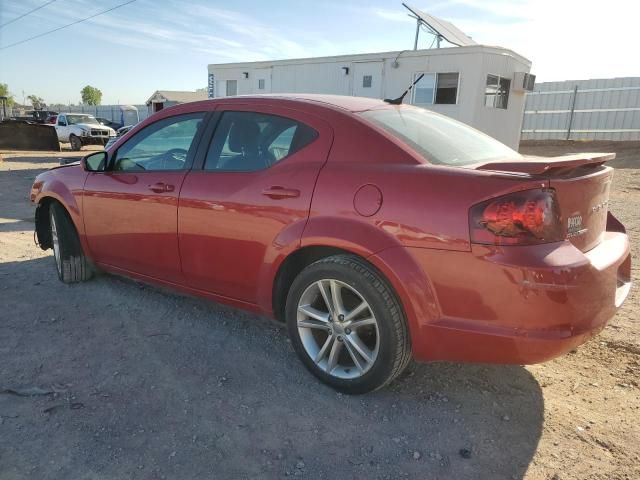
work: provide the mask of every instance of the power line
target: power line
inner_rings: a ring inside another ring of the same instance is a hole
[[[45,7],[50,4],[55,2],[57,0],[51,0],[46,3],[27,12],[7,22],[1,25],[0,24],[0,28],[4,27],[31,14]]]
[[[96,17],[103,14],[107,13],[137,1],[138,0],[130,0],[121,4],[87,17],[78,20],[73,22],[54,29],[28,38],[5,46],[1,46],[0,50],[4,50],[27,42],[44,36],[81,23]]]

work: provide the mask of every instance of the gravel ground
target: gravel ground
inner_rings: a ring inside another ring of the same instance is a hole
[[[640,339],[636,323],[640,306],[637,287],[617,316],[599,337],[568,355],[542,365],[527,367],[438,363],[418,365],[385,390],[356,398],[338,394],[317,382],[298,362],[281,325],[254,315],[105,274],[86,284],[67,286],[57,280],[50,251],[43,252],[33,245],[32,209],[27,192],[35,174],[76,153],[62,151],[54,154],[4,152],[0,168],[0,423],[0,479],[122,479],[281,478],[287,476],[307,478],[550,479],[640,479],[640,442],[639,409]],[[637,259],[640,242],[640,169],[626,168],[616,171],[610,209],[627,225]],[[37,388],[38,395],[19,396],[5,390]],[[536,154],[550,147],[527,146],[527,153]],[[640,166],[640,149],[630,156]],[[638,281],[637,261],[633,277]]]

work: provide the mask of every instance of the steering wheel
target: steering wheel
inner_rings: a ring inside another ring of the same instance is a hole
[[[160,154],[146,163],[146,170],[155,170],[160,169],[164,170],[175,169],[180,169],[184,166],[188,152],[184,149],[180,148],[174,148]]]

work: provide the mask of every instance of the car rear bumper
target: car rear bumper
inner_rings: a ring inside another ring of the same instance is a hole
[[[433,292],[436,316],[430,318],[414,318],[411,322],[412,344],[415,359],[424,361],[440,360],[527,364],[542,362],[567,352],[599,333],[624,301],[630,289],[631,261],[627,234],[619,232],[606,232],[601,243],[585,254],[568,242],[524,247],[493,247],[474,245],[471,252],[459,252],[413,248],[407,249],[431,283],[426,291]]]

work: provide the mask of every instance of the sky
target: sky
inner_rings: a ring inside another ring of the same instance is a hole
[[[48,103],[80,103],[80,89],[87,84],[98,87],[103,93],[102,103],[142,104],[157,90],[193,90],[207,86],[207,64],[413,49],[415,24],[398,0],[265,0],[140,0],[90,20],[16,46],[12,44],[121,4],[127,0],[56,0],[37,11],[0,28],[0,83],[7,83],[12,94],[21,102],[23,95],[37,94]],[[506,47],[530,59],[538,81],[640,76],[639,30],[640,2],[636,0],[408,0],[409,4],[452,22],[479,43]],[[50,1],[46,0],[0,0],[0,25]],[[433,38],[423,33],[419,47],[428,49]]]

